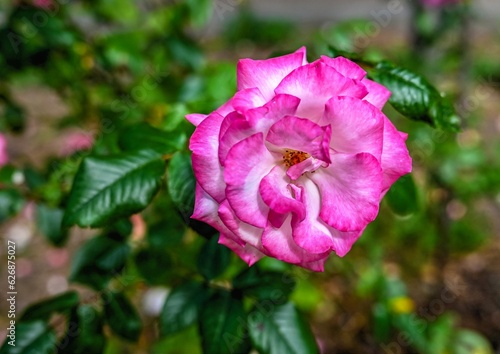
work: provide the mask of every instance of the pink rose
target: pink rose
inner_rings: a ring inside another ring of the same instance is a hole
[[[61,156],[68,156],[78,151],[91,149],[94,143],[94,139],[92,135],[86,132],[82,131],[75,131],[68,133],[64,136],[60,153]]]
[[[7,142],[4,135],[0,134],[0,167],[1,167],[7,164],[9,160],[7,150]]]
[[[197,181],[194,218],[208,223],[220,232],[219,242],[230,248],[250,265],[266,255],[316,271],[322,271],[324,262],[332,251],[341,257],[346,254],[368,224],[376,218],[381,199],[390,186],[401,176],[411,171],[411,159],[405,144],[407,134],[399,132],[380,110],[391,94],[386,88],[365,78],[366,72],[356,64],[342,57],[332,58],[324,56],[312,63],[307,62],[304,47],[294,53],[266,60],[241,59],[237,68],[238,92],[225,104],[209,115],[191,114],[185,117],[197,127],[190,140],[194,173]]]

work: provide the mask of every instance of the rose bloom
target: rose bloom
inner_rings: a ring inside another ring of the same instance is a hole
[[[230,100],[209,115],[191,114],[185,117],[197,127],[190,140],[194,173],[197,181],[194,218],[208,223],[220,232],[219,242],[233,250],[250,265],[265,255],[316,271],[323,271],[324,263],[332,251],[342,257],[347,253],[369,223],[376,218],[381,199],[391,185],[401,176],[410,172],[412,165],[405,143],[408,134],[399,132],[381,111],[391,93],[385,87],[365,78],[366,72],[358,65],[343,57],[332,58],[324,56],[312,63],[307,62],[304,47],[294,53],[265,60],[241,59],[237,67],[237,92]]]

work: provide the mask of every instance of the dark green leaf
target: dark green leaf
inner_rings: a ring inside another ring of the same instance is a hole
[[[170,161],[167,172],[168,178],[168,188],[172,201],[184,217],[191,217],[194,207],[195,180],[191,163],[191,159],[188,154],[177,152]]]
[[[405,216],[416,212],[419,208],[418,203],[418,199],[417,190],[414,182],[412,176],[409,174],[399,178],[390,188],[386,195],[386,199],[389,205],[394,212],[399,215]]]
[[[137,341],[140,335],[142,328],[142,322],[136,310],[123,293],[111,292],[103,293],[105,319],[114,333],[125,339],[133,341]]]
[[[160,317],[160,331],[162,337],[182,330],[196,322],[201,307],[209,296],[209,289],[204,285],[198,282],[191,281],[173,289],[167,298],[163,307]]]
[[[314,353],[318,353],[318,351],[315,339],[308,325],[291,302],[277,306],[268,301],[257,304],[248,316],[249,330],[252,341],[255,347],[262,353],[275,354],[287,353],[291,354]]]
[[[137,269],[141,276],[151,285],[158,285],[167,283],[170,275],[167,269],[171,268],[172,264],[170,257],[163,249],[150,247],[141,249],[135,254],[134,259]]]
[[[76,224],[82,227],[96,227],[103,226],[111,220],[130,215],[140,211],[146,207],[159,189],[164,170],[164,164],[160,154],[151,150],[143,150],[126,154],[104,157],[88,157],[83,160],[75,177],[63,221],[63,226],[70,226]]]
[[[25,180],[26,185],[32,190],[34,190],[39,187],[46,183],[46,180],[43,175],[42,175],[32,167],[26,167],[23,172]]]
[[[54,312],[62,313],[67,312],[79,304],[79,298],[78,294],[74,291],[69,291],[49,299],[39,302],[35,304],[31,305],[25,309],[21,318],[22,321],[42,320],[48,320]]]
[[[23,110],[18,105],[9,104],[5,109],[4,116],[8,126],[8,128],[14,132],[19,133],[24,130],[25,122],[25,114]]]
[[[261,271],[256,265],[245,270],[233,279],[233,287],[238,290],[243,292],[244,295],[258,298],[259,299],[270,299],[274,302],[286,302],[289,296],[295,287],[295,281],[282,273],[271,271]]]
[[[68,233],[67,229],[62,229],[62,220],[64,212],[63,210],[56,208],[51,208],[42,204],[38,204],[36,210],[36,219],[37,225],[40,231],[53,245],[58,246],[63,246],[67,239]]]
[[[242,300],[233,298],[230,293],[223,291],[215,294],[204,306],[201,312],[199,320],[200,333],[202,340],[203,353],[208,354],[237,354],[250,352],[250,344],[246,330],[246,315],[244,311]]]
[[[66,333],[57,346],[59,350],[57,354],[103,354],[106,341],[103,332],[103,319],[100,313],[91,305],[83,305],[73,312],[67,327]]]
[[[376,303],[373,308],[373,316],[374,326],[373,324],[374,332],[374,336],[376,340],[382,343],[387,342],[390,337],[391,331],[391,320],[390,313],[388,309],[386,304],[380,303]]]
[[[21,194],[15,189],[2,189],[0,192],[0,223],[17,214],[22,208],[25,202]]]
[[[98,236],[89,240],[79,249],[75,255],[71,265],[70,280],[83,284],[88,285],[97,290],[104,288],[108,281],[114,276],[118,275],[122,270],[130,251],[129,245],[103,236]]]
[[[398,67],[386,62],[380,62],[374,69],[369,71],[369,77],[387,87],[392,93],[389,101],[396,110],[411,119],[426,122],[436,127],[453,131],[458,131],[460,128],[460,120],[450,103],[444,98],[440,94],[425,78],[404,68]]]
[[[118,143],[120,147],[123,151],[134,151],[146,149],[150,149],[162,154],[170,154],[180,150],[183,148],[186,142],[186,136],[178,132],[167,132],[153,127],[146,123],[142,122],[134,125],[130,125],[123,129],[119,136]]]
[[[9,328],[7,328],[7,338],[0,350],[0,354],[21,354],[38,353],[43,354],[55,352],[56,336],[53,330],[43,321],[35,321],[33,322],[20,322],[15,324],[15,333],[13,337],[9,337]],[[13,345],[8,344],[13,342]]]
[[[231,251],[226,247],[218,243],[218,237],[213,237],[207,241],[200,251],[198,257],[197,264],[199,272],[208,280],[214,279],[215,278],[224,272],[224,271],[228,266],[230,262],[230,257]]]

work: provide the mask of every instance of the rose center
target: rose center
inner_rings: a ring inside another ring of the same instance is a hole
[[[305,160],[310,157],[310,155],[302,151],[292,150],[290,149],[286,149],[283,155],[283,160],[286,166],[290,167],[299,163]]]

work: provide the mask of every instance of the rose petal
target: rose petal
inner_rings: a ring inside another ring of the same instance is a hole
[[[382,109],[391,95],[391,92],[384,86],[378,83],[365,78],[361,81],[368,90],[368,94],[363,99],[369,102],[377,108]]]
[[[340,231],[358,231],[364,229],[367,224],[375,219],[378,212],[381,192],[382,178],[382,170],[376,158],[367,153],[360,153],[355,155],[339,154],[332,154],[332,164],[327,168],[318,170],[313,174],[308,175],[318,187],[321,195],[321,205],[320,218],[327,224]]]
[[[218,215],[225,226],[229,232],[225,232],[231,239],[232,233],[236,239],[233,238],[236,242],[243,246],[247,243],[259,249],[262,248],[261,237],[263,230],[243,222],[235,215],[234,211],[231,207],[227,200],[223,201],[218,208]]]
[[[295,180],[299,178],[304,174],[308,172],[314,172],[319,168],[328,166],[322,161],[311,157],[297,164],[292,166],[287,170],[286,174],[290,179]]]
[[[338,71],[339,73],[348,78],[358,80],[362,80],[366,75],[366,71],[362,69],[359,65],[344,57],[340,57],[332,58],[325,56],[321,56],[320,61],[328,65]]]
[[[350,154],[354,154],[364,152],[370,153],[380,161],[383,143],[383,136],[385,115],[378,109],[366,101],[350,97],[334,97],[326,103],[325,114],[321,122],[331,124],[333,135],[330,145],[335,151]]]
[[[225,186],[222,169],[219,163],[218,156],[218,140],[221,123],[224,117],[214,112],[199,124],[191,138],[189,148],[193,152],[192,157],[193,170],[197,181],[208,194],[218,202],[220,202],[225,199]]]
[[[284,93],[293,95],[301,99],[296,115],[300,117],[305,117],[315,122],[319,121],[323,114],[325,104],[331,97],[338,96],[349,96],[359,98],[365,97],[368,92],[364,85],[354,80],[345,77],[336,70],[320,61],[312,63],[298,68],[285,77],[275,90],[276,94]]]
[[[251,266],[259,260],[265,255],[254,247],[248,244],[242,246],[237,243],[230,238],[226,237],[224,234],[220,234],[218,243],[224,245],[232,250],[244,261],[250,266]]]
[[[262,94],[258,88],[254,86],[254,88],[245,89],[237,92],[233,97],[230,102],[231,102],[234,109],[240,113],[244,113],[246,110],[258,107],[265,105],[267,101],[264,98]]]
[[[267,223],[267,215],[269,211],[269,207],[265,204],[260,195],[259,190],[260,181],[270,172],[275,163],[274,158],[264,145],[263,133],[257,133],[241,141],[232,147],[227,156],[225,161],[224,178],[227,185],[226,190],[226,197],[238,218],[245,222],[257,227],[264,228]]]
[[[227,115],[222,124],[221,129],[219,148],[218,154],[220,163],[224,166],[227,154],[232,147],[238,142],[256,133],[261,132],[266,134],[271,126],[285,115],[294,113],[300,101],[298,98],[288,95],[277,95],[270,101],[261,107],[252,109],[246,111],[244,116],[238,113],[234,112]]]
[[[237,69],[237,86],[239,90],[256,87],[259,88],[266,100],[270,100],[274,95],[274,90],[285,76],[303,64],[305,54],[302,50],[298,52],[278,57],[265,60],[261,60],[243,59],[238,62]]]
[[[291,215],[285,221],[280,228],[276,228],[269,224],[267,226],[262,236],[262,244],[264,248],[264,253],[270,256],[289,263],[297,264],[314,262],[319,260],[328,256],[329,252],[321,254],[314,254],[308,252],[296,244],[292,237],[292,231],[290,223],[291,221]]]
[[[329,146],[331,135],[331,128],[327,126],[322,127],[307,119],[300,118],[291,116],[287,116],[280,120],[271,127],[266,138],[267,141],[278,147],[291,149],[305,152],[315,158],[330,164]]]
[[[391,122],[386,117],[384,125],[384,142],[381,160],[381,164],[383,171],[383,177],[382,192],[385,193],[394,182],[400,177],[412,171],[412,161],[405,143],[407,134],[399,132]]]
[[[305,216],[306,211],[302,202],[294,198],[293,191],[285,172],[283,166],[276,166],[260,181],[259,190],[260,194],[264,202],[274,211],[281,214],[293,213],[301,221]]]
[[[351,248],[353,243],[358,239],[362,231],[346,232],[339,231],[327,225],[319,216],[321,207],[321,197],[320,192],[314,182],[307,178],[302,178],[297,183],[304,191],[302,200],[306,208],[307,216],[302,220],[292,218],[293,237],[296,243],[301,247],[312,253],[320,253],[334,250],[340,256],[344,256]]]
[[[184,117],[189,121],[189,122],[195,126],[198,126],[204,119],[208,117],[208,116],[203,114],[193,113],[194,114],[189,114]]]

